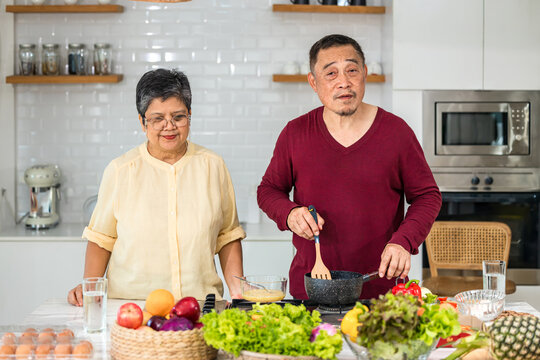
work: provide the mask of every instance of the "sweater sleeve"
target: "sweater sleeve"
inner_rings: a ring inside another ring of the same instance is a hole
[[[410,134],[409,139],[406,143],[406,149],[400,154],[399,163],[399,169],[403,184],[406,200],[410,204],[405,217],[398,229],[392,236],[390,243],[398,244],[402,246],[412,254],[418,254],[418,248],[423,242],[427,236],[439,212],[442,202],[441,194],[430,169],[426,161],[421,147],[411,129],[409,129]]]
[[[278,137],[272,158],[268,167],[257,190],[257,198],[259,207],[268,215],[268,217],[275,221],[280,230],[288,230],[287,221],[288,216],[291,210],[299,206],[288,198],[294,184],[294,180],[289,140],[288,132],[290,126],[286,126]]]

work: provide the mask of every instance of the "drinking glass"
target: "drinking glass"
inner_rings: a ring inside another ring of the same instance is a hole
[[[107,301],[107,279],[103,277],[92,277],[83,279],[82,287],[83,293],[84,322],[83,325],[86,332],[91,333],[101,332],[106,329]]]
[[[505,277],[506,265],[505,261],[501,260],[483,260],[483,290],[495,290],[503,292],[505,295]]]

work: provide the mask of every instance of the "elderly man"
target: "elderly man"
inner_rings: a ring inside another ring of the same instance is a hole
[[[278,138],[272,159],[258,189],[258,203],[262,210],[283,230],[293,231],[293,243],[297,251],[290,268],[290,292],[295,298],[307,299],[303,279],[304,274],[310,272],[315,262],[315,246],[310,240],[320,233],[321,251],[324,263],[331,270],[343,270],[364,273],[378,271],[380,278],[363,285],[362,298],[371,298],[388,291],[394,283],[393,277],[405,278],[410,270],[411,254],[415,254],[431,228],[441,206],[441,196],[416,137],[404,120],[376,106],[363,102],[367,72],[364,55],[360,46],[354,39],[341,35],[329,35],[316,42],[310,50],[310,64],[309,83],[318,96],[323,105],[289,122]],[[307,209],[307,205],[314,205],[319,214],[318,225]],[[410,205],[404,218],[404,196]],[[289,200],[289,193],[294,188],[293,200]]]

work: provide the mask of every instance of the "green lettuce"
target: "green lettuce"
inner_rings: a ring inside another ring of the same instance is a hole
[[[415,358],[430,348],[437,339],[459,334],[461,329],[458,319],[458,315],[453,309],[441,308],[439,304],[421,304],[417,297],[411,295],[399,294],[394,295],[389,292],[371,301],[371,307],[369,312],[359,315],[358,320],[362,325],[358,327],[357,343],[367,348],[374,359],[402,359],[404,355],[410,358]]]
[[[243,311],[236,308],[225,310],[219,314],[214,311],[203,316],[201,320],[204,325],[204,337],[206,342],[215,348],[224,350],[237,356],[243,350],[269,354],[275,354],[293,356],[315,356],[325,359],[335,359],[337,354],[341,351],[342,339],[339,332],[331,336],[323,329],[313,343],[309,341],[312,329],[318,326],[321,321],[319,312],[315,311],[311,313],[302,305],[298,306],[287,304],[283,307],[276,304],[261,305],[256,303],[251,311]]]

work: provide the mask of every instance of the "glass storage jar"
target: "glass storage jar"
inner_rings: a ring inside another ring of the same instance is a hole
[[[106,75],[111,73],[112,54],[111,45],[104,43],[95,43],[94,46],[94,73],[97,75]]]
[[[73,43],[68,45],[68,73],[71,74],[82,75],[86,75],[87,50],[84,44]]]
[[[35,75],[36,53],[36,44],[19,44],[19,67],[21,75]]]
[[[42,54],[41,58],[42,64],[42,75],[58,75],[60,72],[60,59],[59,44],[42,44]]]

